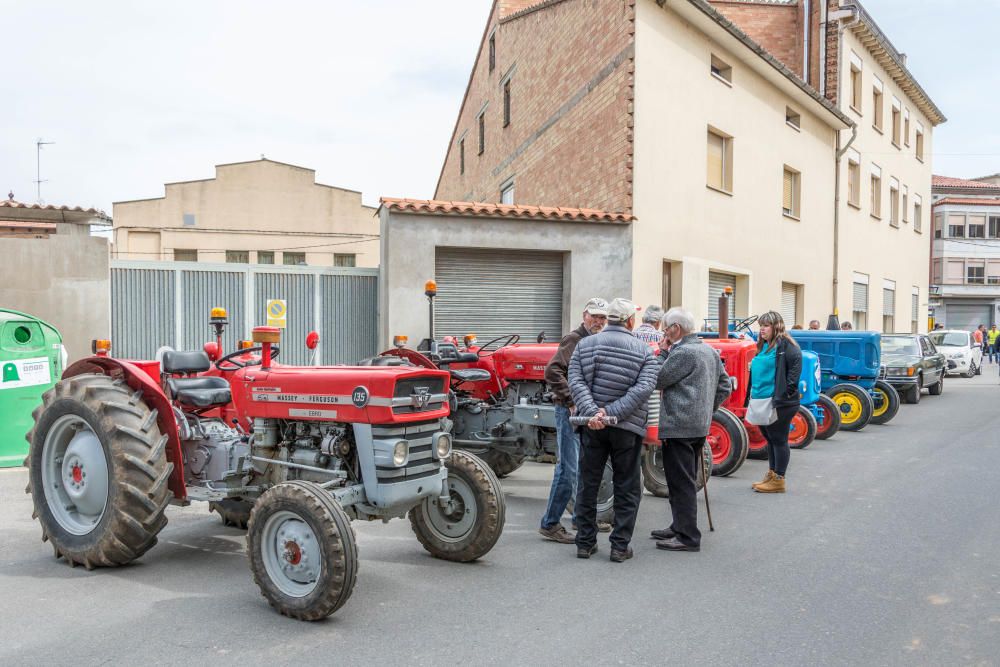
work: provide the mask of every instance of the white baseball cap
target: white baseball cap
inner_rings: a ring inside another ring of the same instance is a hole
[[[588,301],[585,307],[585,312],[592,315],[608,316],[608,303],[605,299],[598,297],[594,297]]]
[[[608,307],[608,318],[612,320],[625,321],[632,317],[634,317],[637,311],[636,305],[628,299],[620,298],[615,298],[610,303]]]

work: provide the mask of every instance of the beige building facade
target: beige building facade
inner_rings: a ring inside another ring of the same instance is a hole
[[[316,183],[314,170],[261,158],[255,161],[217,165],[215,178],[166,184],[163,198],[114,202],[114,259],[184,261],[219,263],[378,267],[379,258],[379,224],[374,207],[363,206],[360,192]]]

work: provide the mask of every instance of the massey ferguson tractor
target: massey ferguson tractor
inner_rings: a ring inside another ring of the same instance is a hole
[[[94,355],[70,366],[34,413],[35,425],[29,435],[29,487],[43,537],[68,564],[92,567],[125,565],[150,550],[167,521],[165,507],[206,500],[231,523],[247,525],[248,562],[264,598],[280,613],[301,620],[319,620],[338,610],[350,598],[357,577],[358,553],[351,521],[408,517],[419,542],[435,557],[460,562],[473,561],[492,550],[506,521],[504,499],[499,482],[487,465],[468,452],[452,451],[447,372],[421,367],[299,367],[276,364],[280,330],[261,326],[253,330],[254,347],[220,357],[218,345],[206,351],[164,351],[157,361],[126,361],[110,357],[110,341],[95,341]]]

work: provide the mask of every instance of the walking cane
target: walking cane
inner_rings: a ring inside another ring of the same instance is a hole
[[[706,504],[706,510],[710,532],[714,532],[714,526],[710,509],[709,498],[707,489],[709,477],[706,473],[705,460],[703,453],[699,458],[702,476],[704,481],[703,488]]]

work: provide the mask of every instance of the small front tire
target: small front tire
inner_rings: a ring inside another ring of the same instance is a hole
[[[872,399],[868,392],[858,385],[847,383],[840,383],[823,392],[831,397],[837,405],[841,415],[841,429],[848,431],[857,431],[862,429],[870,422],[874,408]]]
[[[930,395],[938,396],[943,393],[944,373],[942,372],[938,382],[930,386],[928,389]]]
[[[894,418],[898,411],[900,403],[900,398],[898,393],[893,386],[882,380],[878,380],[875,384],[874,391],[878,398],[874,403],[874,408],[872,416],[871,423],[876,424],[886,424]]]
[[[833,400],[824,394],[820,394],[817,400],[816,405],[822,415],[822,424],[818,423],[816,439],[821,440],[825,440],[834,436],[839,430],[841,425],[839,408]]]
[[[788,442],[790,448],[797,449],[805,449],[814,441],[817,430],[817,423],[815,417],[807,407],[800,405],[790,424],[790,430]]]

